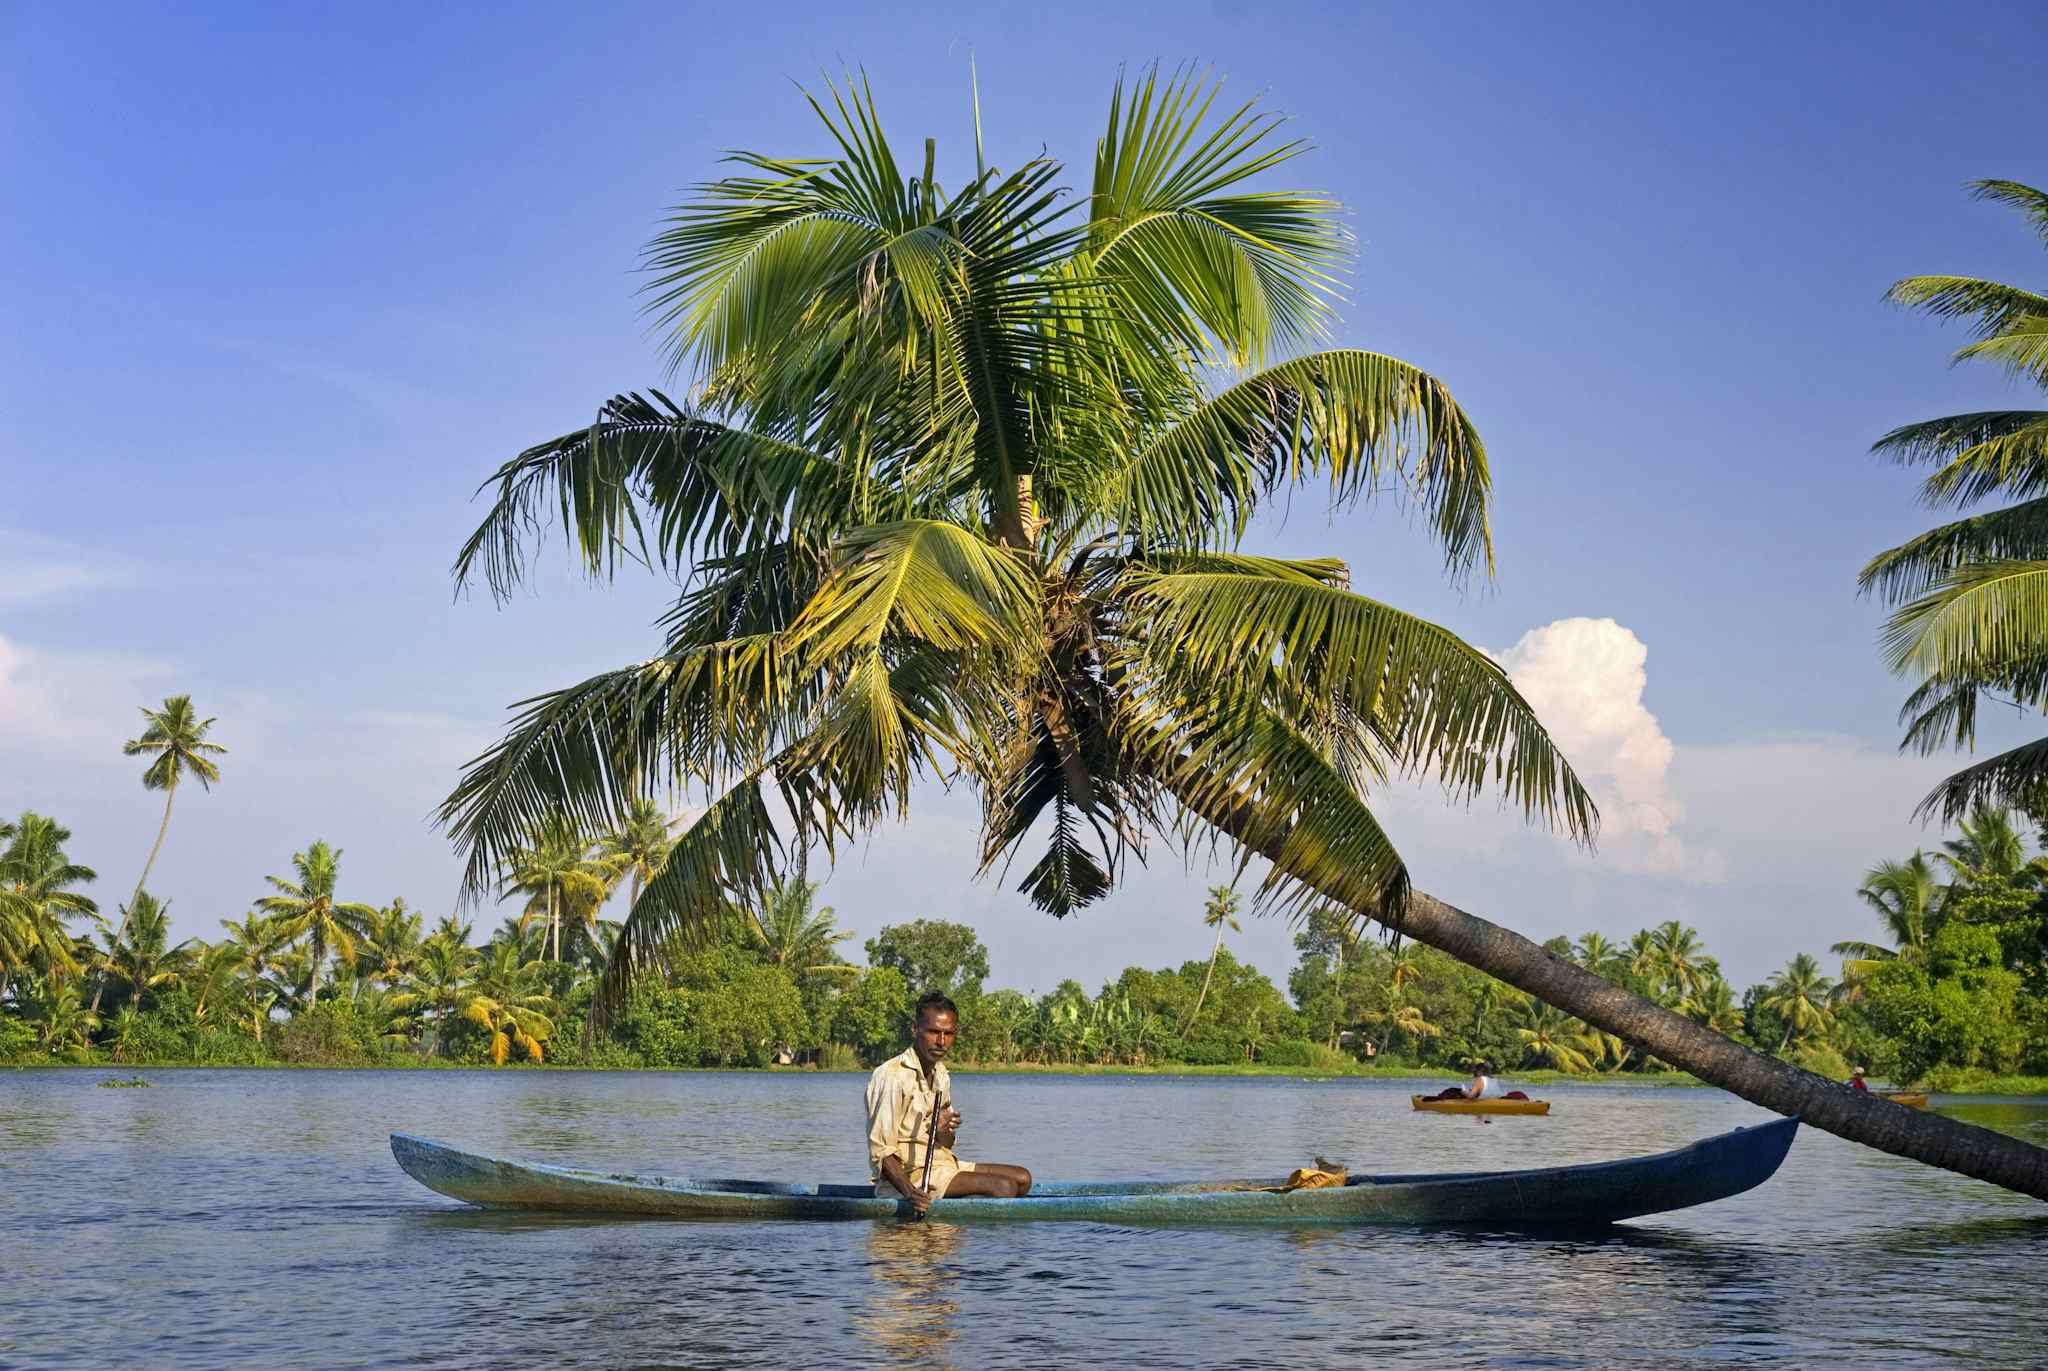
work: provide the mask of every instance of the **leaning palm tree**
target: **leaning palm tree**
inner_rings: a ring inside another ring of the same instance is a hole
[[[1833,1025],[1833,1015],[1827,1004],[1833,982],[1820,972],[1819,964],[1810,954],[1799,953],[1768,981],[1761,1005],[1778,1015],[1784,1026],[1784,1033],[1778,1048],[1781,1053],[1798,1043],[1827,1030]]]
[[[1927,752],[1974,744],[1979,701],[1986,695],[2039,711],[2048,701],[2048,409],[2000,409],[1905,424],[1882,437],[1872,449],[1903,464],[1933,464],[1921,494],[1928,505],[1960,510],[2002,496],[2018,502],[1947,522],[1873,558],[1860,572],[1859,587],[1895,607],[1884,632],[1887,664],[1915,684],[1902,709],[1906,745]],[[1890,299],[1944,319],[1967,320],[1976,336],[1954,359],[1992,361],[2020,381],[2048,388],[2048,294],[1968,276],[1936,275],[1905,278],[1891,286]],[[1921,810],[1953,821],[1983,802],[2026,805],[2048,778],[2048,737],[2020,745],[1951,775],[1923,800]],[[2005,179],[1973,182],[1976,197],[2017,208],[2048,243],[2048,192]]]
[[[16,821],[0,824],[0,987],[16,971],[38,965],[60,979],[77,973],[80,968],[67,922],[74,917],[98,918],[97,903],[74,888],[96,880],[93,869],[70,861],[65,849],[72,832],[51,818],[28,810]]]
[[[1240,898],[1234,888],[1222,884],[1209,889],[1202,924],[1216,931],[1212,951],[1197,998],[1179,1029],[1184,1034],[1197,1019],[1212,980],[1225,932],[1242,932],[1242,927],[1235,916],[1241,907]]]
[[[220,779],[219,769],[212,757],[226,754],[227,748],[204,740],[216,718],[198,719],[187,694],[165,698],[161,709],[141,708],[147,726],[139,737],[123,744],[124,755],[152,758],[142,777],[145,790],[162,790],[167,798],[159,831],[140,876],[133,899],[140,897],[166,834],[177,787],[188,772],[205,789]]]
[[[279,931],[288,939],[307,938],[311,961],[311,981],[305,998],[309,1009],[317,1000],[321,972],[330,951],[341,964],[354,964],[357,945],[379,912],[368,904],[338,901],[336,893],[340,852],[322,841],[314,841],[306,851],[292,855],[296,881],[273,876],[265,878],[279,893],[256,900],[256,908],[279,919]]]
[[[1293,914],[1326,903],[1448,952],[1745,1097],[1858,1138],[2048,1194],[2048,1153],[1949,1121],[1837,1098],[1826,1082],[1761,1056],[1411,887],[1408,870],[1368,802],[1395,775],[1434,775],[1458,798],[1494,786],[1523,814],[1589,840],[1597,819],[1586,791],[1498,664],[1451,633],[1359,592],[1338,559],[1258,556],[1241,546],[1258,515],[1303,483],[1323,483],[1334,506],[1403,497],[1456,575],[1492,567],[1489,460],[1474,426],[1439,380],[1385,354],[1328,346],[1333,280],[1347,244],[1336,202],[1250,184],[1298,154],[1253,106],[1216,111],[1204,81],[1149,77],[1116,92],[1086,195],[1063,195],[1052,159],[988,168],[977,138],[974,174],[942,187],[934,143],[916,168],[900,165],[866,89],[813,101],[831,147],[823,159],[738,154],[739,173],[700,188],[650,247],[650,302],[675,364],[695,372],[681,400],[656,391],[610,400],[590,425],[531,447],[498,470],[492,507],[457,559],[456,576],[508,594],[523,578],[536,529],[557,515],[592,575],[650,561],[688,578],[654,656],[526,702],[505,737],[470,765],[441,810],[480,897],[534,824],[563,811],[595,831],[616,826],[637,799],[671,785],[705,802],[629,915],[588,1022],[600,1029],[677,933],[716,927],[766,895],[794,852],[847,841],[904,812],[920,778],[963,778],[981,797],[983,870],[1034,849],[1020,888],[1039,909],[1061,917],[1102,898],[1150,837],[1264,860],[1260,903]]]

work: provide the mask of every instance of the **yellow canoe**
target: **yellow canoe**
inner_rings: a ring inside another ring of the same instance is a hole
[[[1550,1103],[1545,1100],[1482,1099],[1478,1100],[1434,1100],[1418,1095],[1411,1097],[1413,1108],[1418,1111],[1460,1114],[1528,1115],[1541,1116],[1549,1114]]]
[[[1884,1098],[1913,1109],[1927,1109],[1929,1104],[1929,1095],[1925,1092],[1908,1092],[1881,1092]]]

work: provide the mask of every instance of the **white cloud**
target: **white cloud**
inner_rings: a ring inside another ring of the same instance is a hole
[[[168,663],[139,655],[112,653],[85,653],[36,649],[0,634],[0,761],[29,754],[60,755],[70,764],[120,760],[119,743],[139,727],[136,708],[158,691],[174,668]]]
[[[133,568],[126,563],[58,540],[14,530],[0,529],[0,606],[17,606],[77,593],[130,583]]]
[[[1678,830],[1687,810],[1669,781],[1675,748],[1642,700],[1647,681],[1648,647],[1630,630],[1609,617],[1561,619],[1526,633],[1513,647],[1496,656],[1596,798],[1602,818],[1599,860],[1620,870],[1713,883],[1726,879],[1728,862],[1719,851],[1689,846]]]

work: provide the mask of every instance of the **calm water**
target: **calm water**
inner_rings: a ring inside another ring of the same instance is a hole
[[[860,1079],[844,1075],[141,1071],[153,1089],[96,1089],[108,1071],[0,1072],[0,1366],[564,1367],[837,1366],[1531,1366],[2040,1364],[2048,1305],[2048,1211],[2040,1204],[1804,1130],[1776,1179],[1744,1197],[1571,1241],[1380,1229],[1167,1231],[1061,1224],[964,1228],[879,1224],[703,1224],[487,1215],[421,1190],[390,1161],[385,1133],[398,1127],[496,1154],[666,1172],[845,1181],[864,1175]],[[1553,1117],[1492,1122],[1412,1114],[1407,1083],[961,1076],[963,1154],[1028,1163],[1042,1178],[1275,1174],[1321,1153],[1361,1169],[1422,1170],[1536,1166],[1652,1152],[1767,1116],[1719,1091],[1558,1088]],[[1954,1101],[1950,1112],[2048,1143],[2048,1105]]]

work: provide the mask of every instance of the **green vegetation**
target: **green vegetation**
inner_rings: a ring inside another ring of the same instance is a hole
[[[520,910],[477,946],[470,926],[445,917],[431,932],[402,899],[380,907],[340,898],[341,852],[319,841],[293,857],[295,879],[267,878],[274,891],[214,940],[169,944],[168,904],[144,890],[111,927],[81,890],[95,875],[69,859],[65,827],[33,812],[0,827],[0,1062],[331,1066],[542,1063],[605,1067],[862,1069],[900,1050],[915,994],[942,988],[963,1006],[959,1060],[982,1069],[1424,1075],[1510,1072],[1524,1079],[1673,1080],[1655,1056],[1431,948],[1362,937],[1345,914],[1320,906],[1303,919],[1285,991],[1225,947],[1238,903],[1230,887],[1212,887],[1197,919],[1216,934],[1209,954],[1174,967],[1128,968],[1093,990],[1072,979],[1039,996],[989,987],[991,960],[971,927],[926,917],[885,926],[865,943],[866,966],[850,963],[840,949],[851,937],[801,876],[772,886],[763,907],[660,949],[661,973],[638,978],[619,1013],[596,1023],[590,1013],[619,928],[596,916],[617,885],[660,878],[662,815],[595,839],[557,824],[508,857],[503,892]],[[1840,979],[1806,953],[1738,996],[1693,929],[1671,920],[1619,941],[1595,930],[1546,950],[1705,1025],[1839,1079],[1853,1064],[1938,1089],[2042,1093],[2048,1068],[2048,868],[2009,813],[1979,810],[1939,852],[1874,865],[1860,890],[1892,943],[1845,942]]]

